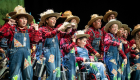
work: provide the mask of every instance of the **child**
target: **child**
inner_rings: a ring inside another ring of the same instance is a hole
[[[63,58],[63,59],[62,63],[64,67],[67,71],[66,71],[68,75],[68,77],[67,75],[68,80],[73,80],[74,79],[75,80],[76,73],[75,62],[75,53],[74,48],[76,40],[76,38],[68,37],[70,38],[61,38],[60,43],[60,47]],[[67,28],[62,31],[69,33],[70,32],[72,28],[70,23],[69,22],[70,25],[67,25]]]
[[[116,39],[116,35],[118,30],[121,26],[122,25],[121,22],[116,20],[117,19],[113,19],[111,20],[106,24],[104,29],[107,33],[105,36],[104,42],[105,46],[104,51],[105,49],[105,54],[104,52],[105,57],[105,61],[108,71],[108,75],[109,73],[110,80],[114,80],[121,79],[121,76],[116,76],[119,75],[121,72],[120,68],[117,67],[119,59],[117,58],[119,58],[119,54],[117,53],[121,53],[120,54],[124,60],[125,64],[127,64],[127,58],[123,51],[122,50],[122,43],[121,43]]]
[[[13,19],[9,19],[8,23],[5,23],[1,29],[0,30],[0,34],[4,37],[8,38],[10,47],[9,62],[9,66],[10,80],[23,80],[21,79],[26,80],[32,80],[33,76],[33,72],[31,63],[30,52],[30,42],[33,43],[35,43],[39,41],[40,40],[39,36],[40,34],[38,30],[38,26],[37,24],[33,24],[34,29],[27,29],[27,23],[30,24],[33,20],[33,16],[27,13],[26,14],[25,8],[22,7],[22,6],[18,6],[13,10],[18,13],[16,13],[16,14],[10,17]],[[16,24],[15,22],[16,19]]]
[[[130,47],[134,45],[132,44],[136,44],[136,48],[133,48],[133,50],[131,50],[131,57],[133,60],[131,61],[135,64],[137,64],[137,70],[132,73],[132,79],[135,80],[139,80],[140,78],[140,66],[139,68],[140,60],[139,56],[140,44],[139,46],[140,42],[140,25],[139,24],[135,26],[134,29],[131,34],[134,38],[130,41]]]
[[[101,80],[107,80],[106,76],[104,75],[106,75],[105,68],[103,64],[104,63],[98,62],[94,62],[94,58],[93,57],[88,55],[88,51],[85,47],[87,39],[91,36],[89,34],[85,34],[84,31],[78,31],[75,33],[76,39],[77,37],[76,42],[77,46],[75,47],[75,51],[77,58],[76,56],[76,61],[77,61],[79,65],[81,70],[84,71],[87,69],[82,66],[84,66],[88,68],[89,70],[89,74],[95,74],[97,78],[99,76],[98,73],[101,74]]]
[[[44,56],[46,59],[45,63],[47,70],[46,74],[48,74],[45,76],[49,76],[47,78],[47,80],[59,80],[60,78],[60,74],[61,58],[61,54],[59,48],[59,39],[64,38],[72,37],[70,36],[73,35],[75,33],[76,29],[77,28],[73,27],[75,29],[72,29],[70,33],[67,33],[60,31],[66,28],[64,26],[68,24],[66,23],[65,23],[58,28],[54,28],[56,23],[56,20],[60,17],[60,13],[56,13],[52,10],[47,10],[47,11],[40,14],[41,18],[41,21],[46,24],[43,26],[42,27],[40,30],[40,32],[42,32],[43,43],[44,45],[43,52],[44,50]],[[59,33],[59,37],[58,35]]]

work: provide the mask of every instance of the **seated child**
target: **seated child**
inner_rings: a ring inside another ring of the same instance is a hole
[[[95,74],[96,75],[96,79],[99,75],[97,74],[100,74],[101,78],[100,76],[101,80],[107,80],[106,75],[105,69],[106,71],[104,64],[100,62],[94,62],[94,58],[93,57],[88,55],[88,51],[85,47],[87,39],[87,37],[88,39],[90,35],[89,34],[85,34],[84,31],[77,31],[75,34],[75,35],[77,39],[76,40],[76,44],[77,44],[75,48],[75,52],[77,57],[76,58],[77,63],[78,61],[79,67],[81,70],[82,71],[86,71],[86,68],[89,69],[88,73],[91,74]]]

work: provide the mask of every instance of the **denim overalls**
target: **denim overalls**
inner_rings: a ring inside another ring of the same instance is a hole
[[[105,61],[107,68],[110,79],[111,80],[121,80],[121,76],[119,75],[121,71],[120,67],[119,69],[117,65],[120,65],[118,64],[119,58],[118,59],[119,55],[118,47],[117,46],[113,46],[111,45],[108,50],[105,54]],[[117,41],[118,43],[118,40],[114,38],[116,37],[113,36],[113,34],[110,34],[112,38],[112,41]]]
[[[59,44],[57,34],[55,37],[51,38],[46,38],[43,50],[44,54],[44,56],[46,59],[45,63],[46,65],[47,70],[46,75],[47,76],[48,76],[46,80],[59,80],[60,78],[60,73],[61,59],[61,54],[59,48]]]
[[[0,60],[3,60],[6,56],[8,47],[7,43],[8,39],[4,38],[2,38],[0,42],[0,46],[5,52],[5,54],[1,53],[0,54]]]
[[[125,77],[125,80],[130,80],[131,76],[130,71],[130,61],[129,60],[130,52],[129,52],[126,54],[127,58],[127,63],[125,69],[124,67],[124,72],[123,73]],[[129,48],[129,43],[128,46]]]
[[[133,60],[134,64],[137,64],[137,70],[132,73],[133,80],[140,80],[140,57],[139,59],[135,59]],[[139,54],[140,56],[140,52],[136,53],[137,56]]]
[[[99,49],[101,37],[103,35],[101,35],[101,31],[102,30],[98,29],[100,34],[96,34],[101,36],[99,38],[97,38],[96,39],[95,34],[92,29],[91,29],[94,36],[93,35],[94,39],[92,42],[92,46],[99,54],[100,52],[100,47]]]
[[[75,61],[76,63],[75,56],[75,49],[73,48],[69,53],[65,54],[64,59],[63,57],[63,62],[62,63],[64,67],[67,71],[66,71],[68,76],[68,80],[74,80],[74,79],[76,75],[76,67],[75,63],[76,65]]]
[[[76,47],[77,49],[77,56],[84,58],[88,60],[88,64],[87,62],[86,66],[89,70],[89,75],[90,73],[95,74],[97,78],[97,75],[96,74],[99,72],[101,75],[101,80],[104,79],[105,79],[105,75],[104,74],[105,68],[103,64],[104,63],[98,62],[90,62],[89,55],[88,54],[88,50],[86,48]]]
[[[26,33],[17,32],[17,30],[15,27],[15,32],[11,47],[10,52],[9,59],[11,60],[9,60],[10,80],[32,80],[33,76],[33,72],[31,63],[30,52],[30,41],[29,37],[28,30],[26,30]]]

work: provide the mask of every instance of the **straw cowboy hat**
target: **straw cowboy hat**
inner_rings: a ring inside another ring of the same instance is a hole
[[[124,28],[124,30],[128,28],[128,25],[126,24],[121,24],[123,25],[119,28]]]
[[[80,21],[80,18],[77,16],[69,15],[71,16],[67,16],[67,20],[66,18],[65,22],[69,22],[70,20],[75,19],[77,21],[77,25]]]
[[[66,27],[62,30],[61,31],[65,32],[66,29],[71,27],[71,23],[67,22],[64,22],[62,26]]]
[[[85,29],[88,29],[90,27],[87,25],[86,24]]]
[[[55,12],[51,9],[47,10],[47,11],[40,14],[41,18],[41,20],[39,21],[45,22],[45,19],[50,17],[54,17],[52,16],[56,17],[57,20],[60,16],[60,13],[57,13]]]
[[[66,17],[72,15],[72,12],[70,11],[66,11],[62,14],[61,18],[68,18]]]
[[[16,14],[16,12],[9,12],[11,13],[7,13],[5,18],[2,20],[7,21],[9,21],[9,18],[12,18],[10,17]]]
[[[98,14],[93,14],[92,16],[91,14],[91,19],[88,23],[89,27],[95,20],[99,19],[102,19],[104,17],[102,16],[98,16]]]
[[[129,34],[131,29],[127,26],[128,27],[124,29],[127,30],[127,31]]]
[[[131,33],[132,36],[134,36],[138,30],[139,32],[140,30],[140,24],[139,24],[137,25],[136,25]]]
[[[123,24],[119,21],[115,19],[111,19],[105,26],[104,28],[105,32],[109,33],[108,32],[108,30],[111,25],[116,24],[118,25],[118,30],[122,25]]]
[[[89,38],[91,36],[88,34],[84,34],[86,33],[82,30],[80,30],[76,32],[75,35],[77,39],[81,37],[87,36],[85,37]]]
[[[27,16],[28,22],[29,24],[33,21],[34,17],[26,12],[25,10],[26,9],[21,6],[19,4],[16,8],[15,6],[14,12],[16,12],[16,14],[10,17],[13,19],[15,19],[19,16],[23,16],[21,15],[26,16]]]
[[[117,15],[119,14],[115,11],[110,10],[108,11],[107,11],[103,18],[104,23],[105,22],[108,22],[108,19],[109,15],[114,14],[116,19]]]

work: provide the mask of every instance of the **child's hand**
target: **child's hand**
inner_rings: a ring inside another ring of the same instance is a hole
[[[1,47],[0,52],[1,53],[5,53],[5,52]]]
[[[87,61],[85,60],[87,59],[83,58],[83,62]]]
[[[99,55],[98,51],[95,55],[96,57],[100,57],[100,53]]]
[[[136,55],[135,59],[139,59],[139,55],[140,54]]]
[[[74,34],[72,37],[72,41],[75,42],[76,42],[76,36]]]
[[[139,51],[139,49],[135,49],[135,52],[138,53]]]
[[[12,25],[16,24],[16,21],[13,19],[9,19],[8,24]]]
[[[133,44],[132,47],[135,48],[136,48],[136,44]]]
[[[119,52],[122,48],[122,44],[121,42],[118,48]]]
[[[128,64],[127,63],[127,59],[124,59],[124,65]]]

